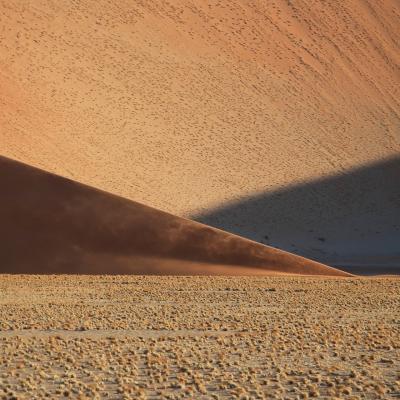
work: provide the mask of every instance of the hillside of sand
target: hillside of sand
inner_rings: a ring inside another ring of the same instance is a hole
[[[265,246],[213,228],[160,211],[46,172],[0,156],[0,186],[4,194],[0,198],[0,261],[0,273],[69,274],[147,274],[170,275],[273,275],[285,274],[349,276],[343,272],[304,258]]]
[[[380,266],[385,260],[396,266],[400,259],[396,245],[400,236],[399,190],[395,178],[399,176],[398,157],[400,153],[399,28],[400,7],[396,0],[334,1],[180,1],[42,1],[21,2],[13,0],[0,2],[0,154],[180,216],[190,217],[239,234],[327,262],[358,264],[363,260]],[[375,173],[374,166],[381,162],[390,164],[390,173]],[[359,185],[360,168],[373,171]],[[364,185],[370,175],[377,177],[372,185]]]

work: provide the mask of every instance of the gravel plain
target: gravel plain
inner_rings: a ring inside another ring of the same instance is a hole
[[[9,399],[56,398],[103,399],[303,399],[310,398],[333,399],[379,399],[400,397],[400,279],[393,278],[236,277],[74,276],[47,276],[1,275],[0,280],[0,398]]]

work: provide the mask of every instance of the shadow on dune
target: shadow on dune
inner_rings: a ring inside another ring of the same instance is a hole
[[[400,273],[400,156],[391,159],[352,170],[342,174],[247,198],[201,215],[192,216],[194,220],[282,249],[357,273],[367,274],[386,273]]]
[[[195,222],[177,217],[160,211],[43,171],[0,156],[0,273],[116,273],[197,275],[202,274],[233,274],[292,273],[326,275],[345,275],[344,273],[313,261],[277,250]]]

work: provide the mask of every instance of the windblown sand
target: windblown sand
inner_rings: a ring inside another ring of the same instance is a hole
[[[372,399],[393,398],[400,396],[400,280],[392,278],[341,278],[257,277],[225,278],[221,277],[63,276],[40,276],[2,275],[0,281],[0,393],[5,399],[58,398],[131,398],[264,399],[292,399],[317,398]]]

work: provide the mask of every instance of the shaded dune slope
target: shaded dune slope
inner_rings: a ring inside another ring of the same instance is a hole
[[[356,273],[400,273],[400,157],[394,157],[339,174],[274,191],[247,197],[201,215],[191,217],[196,220],[256,241],[276,247],[332,265],[337,265]]]
[[[285,273],[346,276],[345,273],[310,260],[271,248],[207,226],[171,215],[157,210],[43,171],[0,156],[0,186],[1,190],[0,205],[0,273],[125,273],[148,274],[264,274]]]

